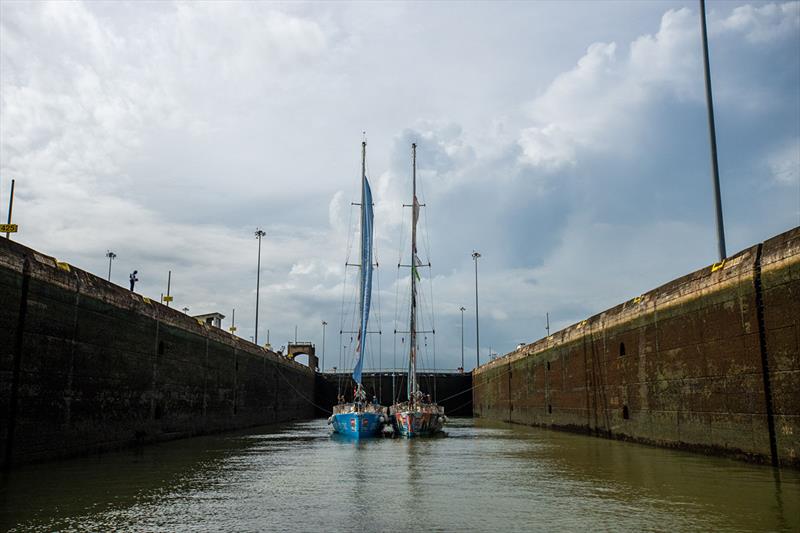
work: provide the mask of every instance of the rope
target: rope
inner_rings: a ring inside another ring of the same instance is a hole
[[[313,406],[325,413],[333,414],[331,410],[325,408],[317,404],[311,400],[302,393],[285,377],[283,375],[280,369],[280,363],[276,364],[276,369],[279,375],[295,392],[299,396],[308,403]]]
[[[510,364],[504,365],[505,369],[500,373],[486,382],[480,385],[487,385],[511,371]],[[460,395],[473,391],[478,385],[474,385],[469,388],[447,397],[441,400],[440,402],[446,401]]]

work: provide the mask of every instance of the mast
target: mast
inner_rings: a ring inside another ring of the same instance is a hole
[[[416,194],[416,143],[412,143],[412,222],[411,245],[411,291],[410,330],[410,343],[408,387],[409,401],[413,400],[418,388],[416,369],[417,341],[416,328],[416,279],[417,273],[416,266],[416,225],[418,214],[418,206]]]
[[[365,244],[364,233],[367,223],[366,219],[365,198],[366,174],[365,164],[366,150],[366,141],[362,141],[362,170],[361,191],[360,214],[360,233],[361,237],[360,250],[361,263],[359,267],[360,278],[359,289],[359,312],[363,315],[365,302],[364,285],[365,265],[363,265],[364,251]],[[358,349],[362,352],[359,357],[364,358],[364,350],[366,331],[359,331],[359,336]],[[357,385],[361,389],[360,380]]]

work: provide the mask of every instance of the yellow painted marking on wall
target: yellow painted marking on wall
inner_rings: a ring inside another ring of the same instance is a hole
[[[67,272],[70,272],[70,267],[68,263],[64,262],[56,261],[56,264],[58,268],[63,270]]]
[[[16,224],[0,224],[0,232],[9,233],[14,233],[18,232],[18,225]]]
[[[711,271],[712,273],[717,271],[718,270],[723,269],[726,261],[724,258],[722,261],[718,263],[714,263],[711,267]]]
[[[163,302],[170,302],[174,300],[173,296],[165,295],[162,299]]]
[[[206,324],[205,323],[203,320],[197,319],[196,320],[201,326]]]
[[[152,303],[150,299],[148,297],[144,297],[144,295],[142,298],[145,303],[150,304]]]

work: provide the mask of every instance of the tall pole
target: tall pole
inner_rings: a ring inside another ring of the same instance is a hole
[[[168,308],[170,305],[170,300],[169,295],[170,297],[171,277],[171,270],[169,270],[168,273],[168,281],[167,294],[166,292],[167,299],[166,304]]]
[[[322,358],[321,371],[324,372],[325,366],[324,368],[325,348],[325,333],[326,327],[328,323],[327,322],[323,320],[321,324],[322,324],[323,329],[322,350]]]
[[[546,315],[546,329],[548,337],[549,337],[550,333],[549,314],[549,312],[547,312]]]
[[[106,258],[107,256],[109,260],[108,273],[108,281],[110,281],[111,276],[112,264],[112,260],[116,258],[116,254],[112,251],[108,250],[106,254]]]
[[[255,235],[258,240],[258,251],[257,274],[257,292],[256,303],[255,322],[255,326],[254,343],[258,345],[258,332],[259,310],[260,277],[260,270],[261,248],[261,238],[267,234],[259,228],[255,231]]]
[[[724,228],[720,188],[714,113],[709,61],[708,42],[706,25],[705,4],[705,0],[700,0],[700,6],[703,52],[705,85],[709,130],[709,137],[711,152],[711,158],[713,191],[715,204],[717,236],[718,244],[719,260],[722,261],[726,256],[726,250],[724,232]]]
[[[11,224],[12,216],[13,205],[14,195],[15,183],[15,179],[12,179],[11,186],[10,196],[9,201],[9,205],[7,217],[7,224]],[[6,232],[6,238],[10,240],[10,232]]]
[[[294,343],[297,344],[297,335],[298,327],[299,326],[295,325],[295,332],[294,339]]]
[[[461,368],[462,374],[464,371],[464,315],[465,307],[460,307],[461,315]]]
[[[481,256],[481,254],[474,250],[472,256],[475,263],[475,291],[476,321],[476,358],[477,364],[476,368],[480,366],[480,354],[479,331],[479,319],[478,296],[478,260]]]

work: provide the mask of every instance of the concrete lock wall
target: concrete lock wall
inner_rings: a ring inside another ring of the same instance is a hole
[[[475,416],[523,424],[587,432],[604,436],[725,455],[783,466],[800,467],[800,228],[796,228],[716,264],[680,278],[486,364],[474,372],[473,406]]]
[[[314,371],[146,298],[71,266],[6,239],[0,239],[0,450],[0,459],[4,466],[174,438],[313,416]]]

